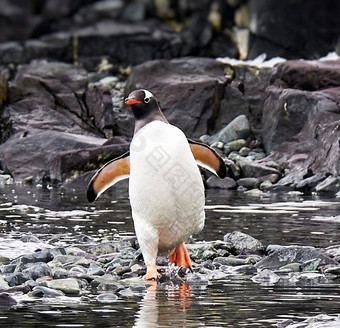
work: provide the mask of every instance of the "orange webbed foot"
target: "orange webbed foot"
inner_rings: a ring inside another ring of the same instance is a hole
[[[150,264],[152,265],[147,265],[147,271],[145,276],[144,277],[145,280],[157,280],[162,276],[158,273],[157,269],[156,264]]]
[[[185,268],[189,268],[192,272],[192,263],[188,252],[186,247],[184,243],[179,244],[170,255],[169,257],[169,261],[177,266],[181,266]]]

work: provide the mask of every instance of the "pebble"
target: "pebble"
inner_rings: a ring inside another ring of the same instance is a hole
[[[130,287],[124,289],[120,291],[119,290],[119,294],[123,297],[130,297],[134,296],[134,292],[132,291]]]
[[[118,296],[116,294],[112,293],[105,293],[98,295],[96,298],[97,302],[103,304],[110,304],[114,303],[118,300]]]
[[[271,270],[267,269],[265,269],[263,270],[258,272],[258,274],[253,277],[252,276],[252,281],[258,283],[266,285],[270,285],[274,284],[280,280],[280,276],[279,276]]]
[[[244,187],[248,189],[250,189],[257,188],[259,185],[259,179],[255,178],[254,178],[248,177],[250,178],[242,178],[237,180],[237,185]]]
[[[5,291],[10,288],[9,287],[9,286],[7,282],[1,277],[0,278],[0,291]]]
[[[250,154],[251,149],[247,147],[242,147],[239,151],[239,153],[240,155],[245,157],[248,156],[249,152]]]
[[[10,294],[6,293],[0,293],[0,306],[5,307],[9,307],[17,304],[17,302]]]
[[[243,148],[247,146],[247,141],[244,139],[236,139],[238,140],[234,140],[227,143],[226,146],[232,151],[238,151]]]
[[[247,260],[243,259],[236,258],[230,257],[218,257],[214,259],[213,264],[218,263],[222,265],[233,266],[237,266],[244,265],[248,263]]]
[[[47,281],[42,285],[44,285],[49,288],[59,290],[63,292],[68,295],[79,295],[80,293],[80,288],[77,279],[73,278],[67,278],[65,279],[61,279],[49,281]]]
[[[260,190],[263,191],[269,190],[273,185],[273,183],[267,180],[263,182],[262,182],[259,187]]]
[[[63,296],[65,295],[62,291],[46,287],[42,286],[37,286],[33,288],[32,292],[29,293],[29,296],[36,297],[46,297],[51,298]]]
[[[265,248],[261,242],[251,236],[239,231],[234,231],[234,232],[226,234],[224,237],[224,241],[231,243],[237,254],[249,254],[253,253],[254,254],[263,252]]]
[[[98,276],[102,276],[106,273],[105,272],[102,268],[103,267],[101,267],[94,262],[95,263],[91,263],[87,271],[88,276],[89,275]]]

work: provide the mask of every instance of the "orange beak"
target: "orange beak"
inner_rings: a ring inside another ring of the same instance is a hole
[[[138,103],[142,103],[141,101],[131,98],[126,98],[125,100],[125,104],[130,105],[132,105]]]

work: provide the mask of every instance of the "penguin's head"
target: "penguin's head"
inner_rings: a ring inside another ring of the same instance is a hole
[[[156,100],[152,93],[150,91],[142,89],[140,89],[134,91],[129,94],[128,98],[125,99],[125,104],[130,105],[132,108],[134,116],[137,118],[143,117],[148,115],[149,114],[158,110],[158,105]]]

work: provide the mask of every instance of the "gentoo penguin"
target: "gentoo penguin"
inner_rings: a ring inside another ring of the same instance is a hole
[[[139,242],[147,269],[145,279],[156,279],[160,277],[156,267],[156,261],[157,255],[169,255],[169,260],[176,265],[191,268],[191,262],[188,252],[184,243],[190,235],[197,233],[203,229],[205,218],[204,206],[205,202],[204,188],[200,172],[197,164],[208,169],[221,178],[226,177],[226,170],[225,163],[217,153],[208,146],[188,140],[180,129],[170,124],[163,114],[156,99],[151,92],[142,89],[131,92],[124,104],[130,105],[135,119],[135,126],[134,135],[130,145],[130,151],[104,165],[93,177],[88,185],[87,196],[88,200],[92,202],[107,189],[122,179],[129,178],[129,196],[136,235]]]

